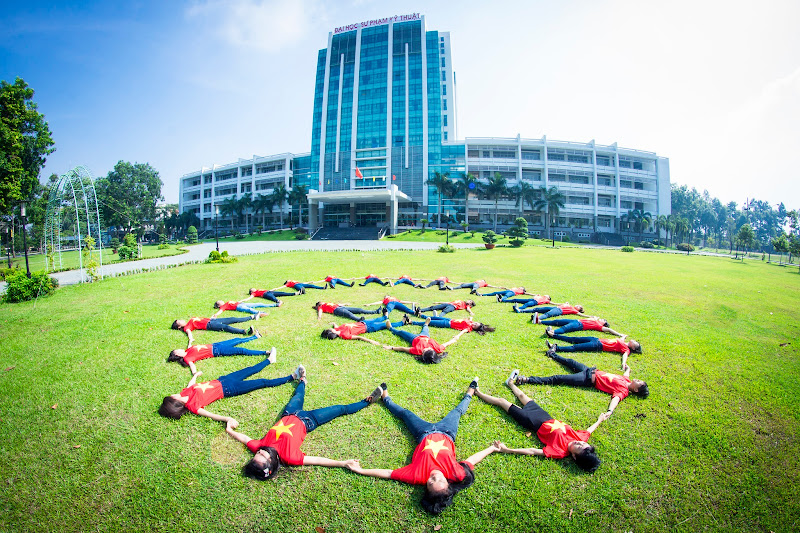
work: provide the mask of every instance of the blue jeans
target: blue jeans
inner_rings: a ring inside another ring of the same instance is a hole
[[[439,328],[449,329],[450,327],[451,319],[444,317],[432,317],[429,325],[432,327]],[[422,321],[411,321],[410,324],[418,326],[424,326],[426,322]]]
[[[574,346],[558,346],[556,351],[567,352],[590,352],[603,351],[603,345],[596,337],[571,337],[560,335],[553,335],[554,339],[572,344]]]
[[[385,313],[389,313],[395,309],[397,309],[405,313],[414,315],[414,310],[409,308],[407,305],[400,302],[391,301],[385,305]]]
[[[238,304],[235,310],[239,312],[249,313],[255,315],[259,313],[258,308],[278,307],[278,304],[268,304],[252,303],[247,304]]]
[[[540,321],[540,323],[550,326],[559,326],[554,332],[554,334],[562,334],[577,331],[583,331],[583,324],[579,320],[565,319],[557,319],[555,320]]]
[[[595,367],[589,367],[577,361],[554,354],[552,357],[555,361],[572,370],[573,374],[561,375],[555,375],[547,377],[538,377],[532,376],[528,378],[528,383],[532,384],[555,385],[564,385],[580,387],[592,387],[592,378],[595,371]]]
[[[446,282],[439,280],[433,280],[435,281],[431,281],[428,285],[424,287],[426,289],[434,285],[438,285],[439,290],[446,290]]]
[[[394,282],[393,286],[395,286],[399,284],[407,284],[413,286],[411,287],[415,286],[415,282],[410,279],[406,278],[402,278]]]
[[[564,313],[559,307],[545,306],[541,306],[539,307],[533,307],[529,309],[518,308],[520,313],[539,313],[542,315],[538,318],[541,320],[545,320],[556,316],[560,316]]]
[[[429,328],[426,324],[422,327],[421,334],[414,334],[410,332],[403,330],[396,329],[393,327],[389,329],[393,334],[408,342],[410,345],[419,335],[426,336],[430,337]]]
[[[289,382],[293,379],[291,375],[282,378],[272,379],[256,379],[244,381],[246,378],[261,371],[270,363],[268,359],[264,359],[263,361],[257,364],[220,377],[218,379],[222,386],[224,397],[230,397],[245,394],[258,389],[278,386]]]
[[[453,311],[455,311],[455,307],[451,304],[447,303],[448,304],[436,304],[419,310],[422,312],[427,312],[435,310],[440,311],[440,315],[444,315]]]
[[[245,335],[246,331],[242,329],[230,326],[230,324],[253,320],[256,316],[252,316],[239,318],[241,317],[218,318],[212,319],[207,323],[206,330],[213,331],[224,331],[229,333]]]
[[[388,396],[384,398],[384,404],[391,413],[402,420],[414,438],[418,443],[429,434],[434,433],[442,433],[448,436],[455,441],[459,423],[461,416],[465,414],[469,406],[472,396],[465,394],[464,397],[456,407],[452,410],[440,421],[436,423],[429,423],[410,411],[401,407],[395,403]]]
[[[340,416],[353,414],[370,405],[367,401],[363,400],[345,405],[334,405],[309,411],[302,410],[304,401],[305,387],[305,382],[301,381],[296,388],[292,397],[287,404],[281,416],[294,415],[302,421],[306,427],[309,433],[318,427],[327,423]]]
[[[367,328],[366,332],[371,333],[387,329],[386,321],[383,317],[379,317],[371,320],[365,321]],[[401,327],[404,323],[401,321],[391,323],[392,328]]]
[[[311,284],[301,283],[296,283],[293,288],[298,292],[305,289],[313,289],[324,290],[325,288],[326,287]]]
[[[352,287],[354,283],[349,283],[349,284],[343,280],[338,278],[332,278],[330,282],[328,282],[331,288],[335,288],[336,285],[343,285],[348,287]]]
[[[262,294],[262,298],[278,303],[279,302],[278,297],[294,296],[298,293],[293,293],[277,291],[269,291]]]
[[[354,321],[359,321],[359,315],[370,314],[380,314],[382,309],[372,310],[367,310],[359,308],[351,307],[347,307],[341,306],[334,309],[332,314],[336,316],[344,317]]]
[[[389,282],[383,282],[380,278],[374,277],[370,277],[365,279],[366,280],[362,283],[358,285],[363,286],[364,286],[370,283],[378,283],[385,286],[389,284]]]
[[[467,288],[474,291],[477,291],[479,287],[477,283],[463,283],[459,285],[451,288],[456,289],[467,289]]]
[[[237,347],[237,345],[248,342],[259,338],[254,336],[243,338],[244,339],[234,338],[218,342],[212,344],[212,352],[214,357],[244,355],[267,355],[268,351],[258,350],[253,350]]]
[[[510,298],[514,296],[516,296],[515,295],[514,291],[510,290],[501,290],[493,292],[489,293],[479,295],[481,296],[492,296],[503,295],[504,298]]]

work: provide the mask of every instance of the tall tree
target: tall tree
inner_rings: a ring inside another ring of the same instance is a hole
[[[240,227],[242,218],[244,218],[245,222],[245,233],[249,233],[249,226],[247,222],[247,218],[246,213],[248,209],[252,206],[252,202],[251,198],[248,194],[236,200],[236,211],[238,224]]]
[[[529,205],[532,210],[536,208],[534,206],[539,194],[539,190],[530,184],[524,181],[521,181],[516,187],[516,191],[517,201],[520,206],[520,215],[524,217],[524,207],[526,203]]]
[[[477,192],[479,187],[479,183],[476,177],[471,173],[461,173],[454,185],[454,194],[457,195],[463,194],[465,201],[465,210],[464,221],[467,225],[465,230],[468,230],[469,222],[469,195],[474,192]]]
[[[561,208],[565,206],[566,197],[561,193],[555,185],[548,189],[544,186],[538,187],[539,196],[535,202],[534,207],[537,210],[544,213],[545,221],[545,232],[547,233],[550,228],[551,218],[555,219],[559,213]],[[554,232],[552,236],[552,244],[554,248]]]
[[[265,226],[264,215],[265,217],[264,211],[268,209],[271,214],[273,206],[273,201],[271,197],[266,195],[258,194],[252,203],[253,210],[255,215],[261,214],[261,227]]]
[[[501,196],[508,194],[509,190],[506,178],[499,172],[495,172],[493,176],[488,179],[487,183],[483,185],[482,189],[484,194],[490,199],[494,200],[495,207],[494,214],[494,222],[493,231],[497,232],[498,202]]]
[[[161,191],[163,184],[158,172],[148,164],[134,163],[119,161],[106,177],[97,180],[95,186],[104,221],[108,224],[115,226],[129,232],[147,222],[153,222],[156,218],[156,203],[163,198]]]
[[[288,196],[289,202],[293,207],[298,205],[298,225],[302,227],[302,207],[307,201],[307,197],[308,191],[306,186],[302,185],[295,185],[292,189]]]
[[[288,191],[283,183],[279,183],[273,190],[272,195],[271,194],[274,204],[279,208],[280,216],[280,228],[283,229],[283,207],[287,200],[289,195]]]
[[[220,215],[223,217],[229,216],[232,224],[231,228],[232,232],[236,232],[235,225],[235,220],[237,213],[237,202],[235,197],[229,197],[223,201],[218,204]]]
[[[37,110],[37,105],[33,100],[34,91],[20,78],[16,78],[15,84],[10,84],[3,80],[0,84],[0,214],[10,214],[13,207],[23,201],[31,201],[31,195],[35,193],[40,170],[46,161],[46,156],[55,150],[48,124]]]
[[[426,184],[434,187],[437,191],[438,198],[437,213],[437,223],[441,226],[441,221],[443,202],[445,195],[452,192],[453,188],[453,183],[449,177],[449,172],[441,173],[435,170],[433,177],[427,180]]]

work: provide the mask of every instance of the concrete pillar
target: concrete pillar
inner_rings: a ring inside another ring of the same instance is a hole
[[[350,204],[350,224],[352,225],[356,225],[356,204],[352,202]]]
[[[398,204],[397,193],[398,189],[397,185],[392,185],[390,189],[391,191],[390,210],[389,216],[390,234],[396,234],[398,230]]]

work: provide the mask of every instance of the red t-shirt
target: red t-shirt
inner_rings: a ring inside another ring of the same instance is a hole
[[[288,280],[287,282],[286,280],[285,286],[290,288],[294,288],[295,285],[300,282],[298,282],[293,280]]]
[[[293,415],[287,415],[272,427],[262,439],[258,440],[250,440],[246,445],[249,450],[254,453],[258,451],[262,446],[275,448],[282,462],[289,465],[302,465],[305,457],[304,453],[299,450],[307,433],[307,429],[304,423],[300,419]]]
[[[510,288],[509,290],[513,291],[515,295],[520,295],[525,293],[525,289],[520,287]]]
[[[196,384],[191,387],[184,388],[179,394],[189,398],[185,405],[187,409],[193,413],[197,414],[198,410],[224,397],[221,383],[217,379],[212,381]]]
[[[597,370],[599,371],[595,371],[595,385],[598,390],[611,394],[613,397],[617,397],[621,400],[626,398],[630,393],[628,386],[632,381],[628,378],[624,376],[613,374]]]
[[[386,296],[383,300],[382,304],[386,305],[390,302],[398,302],[400,301],[396,298],[390,296]]]
[[[571,314],[578,314],[579,311],[574,307],[568,304],[563,304],[558,306],[558,308],[562,310],[562,314],[566,315]]]
[[[237,306],[241,303],[240,302],[232,301],[227,301],[229,302],[225,302],[222,306],[220,306],[219,310],[222,311],[236,310]]]
[[[597,318],[593,318],[589,319],[582,319],[578,321],[583,325],[583,330],[591,330],[602,331],[605,326],[605,320]]]
[[[184,360],[186,363],[199,361],[200,360],[213,357],[213,348],[211,344],[204,344],[190,347],[186,351],[186,355],[184,356]]]
[[[365,333],[367,329],[366,324],[362,322],[356,322],[354,323],[342,324],[333,329],[338,333],[339,337],[346,340],[350,340],[355,335],[359,335]]]
[[[440,354],[444,352],[444,348],[438,343],[429,337],[420,335],[413,340],[411,348],[411,354],[417,355],[421,355],[423,351],[427,348],[432,348],[435,352]]]
[[[463,480],[465,476],[464,468],[456,460],[454,443],[447,435],[440,433],[432,433],[424,438],[418,445],[415,450],[410,464],[392,471],[391,479],[411,484],[425,485],[432,470],[440,470],[450,482],[457,482]],[[466,462],[470,467],[474,469],[474,465]]]
[[[451,281],[445,275],[444,277],[440,277],[435,280],[438,281],[442,281],[447,283],[451,283]]]
[[[409,280],[411,279],[410,276],[406,275],[402,275],[397,279],[409,279]]]
[[[373,274],[370,274],[366,276],[365,279],[373,278],[377,278],[379,277]]]
[[[263,297],[264,294],[270,291],[266,290],[255,290],[257,291],[253,291],[252,296],[257,297]]]
[[[577,440],[587,442],[591,434],[587,431],[583,430],[575,431],[572,427],[558,420],[552,419],[542,425],[537,432],[538,439],[546,445],[543,449],[545,457],[560,459],[570,455],[568,448],[569,443]]]
[[[471,331],[474,323],[472,320],[467,319],[463,320],[450,320],[450,328],[457,330],[464,330]]]
[[[325,314],[326,313],[332,314],[335,309],[339,307],[339,304],[322,302],[321,304],[320,302],[318,309],[322,310]]]
[[[613,339],[601,339],[603,338],[597,340],[599,340],[603,346],[603,351],[612,352],[618,352],[624,355],[630,353],[630,349],[627,344],[619,338]]]
[[[464,301],[459,301],[461,300],[457,301],[450,302],[450,304],[454,306],[456,311],[457,310],[465,310],[469,308],[470,306]]]
[[[539,295],[535,295],[534,294],[533,299],[538,304],[544,304],[551,303],[551,299],[547,296]]]
[[[476,284],[477,284],[479,289],[480,288],[487,287],[488,285],[488,283],[484,280],[478,280],[473,283]]]
[[[332,276],[327,276],[325,279],[326,282],[330,282],[335,278]]]
[[[209,318],[204,318],[194,317],[187,320],[187,325],[183,328],[184,332],[189,332],[195,330],[205,330],[208,323],[211,319]]]

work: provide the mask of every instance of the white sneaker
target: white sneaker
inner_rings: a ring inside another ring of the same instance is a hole
[[[299,380],[306,376],[306,371],[305,367],[301,364],[297,368],[292,374],[292,376],[294,380]]]
[[[516,380],[516,379],[519,375],[519,369],[514,369],[507,380],[506,379],[506,384],[514,384]]]

